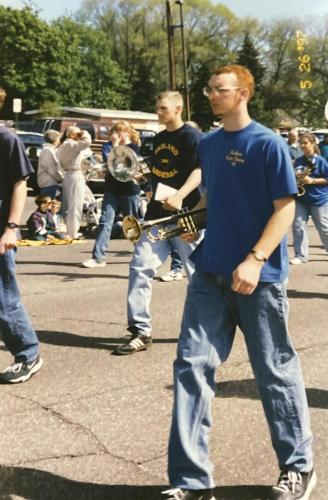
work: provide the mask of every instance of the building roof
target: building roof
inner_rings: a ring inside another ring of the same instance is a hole
[[[158,121],[158,117],[157,114],[138,111],[122,110],[102,109],[94,108],[90,108],[70,107],[65,106],[58,108],[64,113],[68,113],[73,114],[77,116],[84,117],[105,118],[114,118],[131,120],[136,119],[153,120]],[[40,109],[36,110],[30,110],[25,112],[26,115],[37,115],[41,113]]]

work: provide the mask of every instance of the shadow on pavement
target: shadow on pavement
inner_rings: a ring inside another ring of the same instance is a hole
[[[288,289],[288,298],[296,298],[315,299],[328,299],[328,293],[315,292],[311,292],[299,291],[292,289]]]
[[[39,340],[43,343],[54,345],[88,348],[112,350],[116,348],[120,344],[125,343],[128,337],[124,338],[123,336],[118,338],[106,337],[90,337],[66,332],[52,331],[42,331],[38,330],[37,333]],[[157,339],[159,338],[153,340],[153,344],[164,344],[177,343],[177,338],[173,338]]]
[[[50,473],[42,470],[20,467],[0,467],[0,500],[10,500],[16,496],[24,499],[33,500],[146,500],[160,500],[162,491],[166,489],[166,485],[146,486],[106,485],[73,481],[61,476]],[[223,486],[216,488],[215,492],[220,500],[258,500],[267,498],[269,488],[265,486]]]
[[[48,261],[44,261],[38,260],[38,267],[39,265],[52,266],[62,267],[79,268],[83,269],[86,271],[91,271],[89,270],[91,269],[83,267],[81,262],[70,262]],[[35,261],[28,261],[16,260],[16,264],[19,265],[35,265]],[[108,262],[107,265],[109,266],[112,264],[118,265],[128,263],[125,261],[117,261],[113,262]]]
[[[108,279],[109,278],[125,280],[129,279],[127,275],[119,275],[105,274],[107,273],[101,274],[88,273],[84,274],[72,273],[49,272],[38,272],[38,277],[45,276],[60,276],[64,278],[64,281],[75,281],[81,279],[85,279],[104,278]],[[19,272],[19,276],[35,276],[35,273]],[[82,266],[78,266],[79,268]]]
[[[237,380],[222,382],[218,383],[216,396],[226,398],[234,397],[254,399],[259,399],[259,395],[257,389],[254,379],[245,379],[241,380]],[[328,391],[314,388],[307,388],[306,391],[308,402],[310,407],[324,409],[328,409]]]

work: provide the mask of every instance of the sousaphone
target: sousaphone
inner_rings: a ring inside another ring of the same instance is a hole
[[[121,182],[128,182],[132,180],[139,182],[143,182],[147,180],[147,175],[150,174],[150,170],[146,163],[146,158],[138,157],[134,151],[130,147],[122,145],[118,145],[111,150],[108,156],[107,166],[110,173],[115,179]]]

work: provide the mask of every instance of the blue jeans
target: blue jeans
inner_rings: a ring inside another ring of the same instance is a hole
[[[300,202],[296,202],[296,209],[295,218],[293,224],[293,240],[295,255],[297,257],[304,261],[308,261],[309,246],[307,230],[307,224],[310,214],[315,226],[318,231],[325,250],[328,252],[328,204],[320,206],[309,206],[305,205]]]
[[[178,252],[188,277],[192,275],[194,267],[189,258],[197,243],[185,243],[179,236],[166,240],[151,242],[144,231],[141,238],[135,246],[135,250],[130,263],[129,272],[128,301],[128,320],[129,330],[133,333],[137,331],[146,335],[151,335],[151,323],[150,308],[152,288],[152,281],[158,269],[165,261],[170,253],[172,247],[176,249]]]
[[[95,244],[92,253],[93,258],[99,262],[101,262],[105,260],[106,253],[111,235],[113,227],[115,216],[117,213],[121,212],[123,216],[132,215],[138,218],[139,194],[129,196],[125,195],[119,195],[105,190],[105,192],[102,204],[102,211],[97,230]]]
[[[17,362],[34,360],[38,354],[39,342],[35,332],[23,306],[20,299],[20,294],[17,283],[15,272],[15,250],[9,250],[4,255],[0,255],[0,329],[5,345]]]
[[[211,403],[216,391],[215,374],[217,369],[228,357],[232,347],[237,324],[244,335],[249,357],[269,427],[272,442],[281,470],[286,468],[304,472],[312,470],[313,462],[311,446],[312,442],[307,401],[298,355],[292,345],[287,328],[288,302],[284,283],[259,283],[252,295],[242,295],[231,291],[231,281],[218,275],[206,274],[196,269],[189,284],[174,369],[175,398],[169,444],[169,478],[172,486],[189,489],[213,488],[212,467],[208,453],[208,436],[211,425]]]
[[[170,254],[171,258],[171,263],[170,270],[176,272],[182,272],[183,266],[183,265],[178,252],[174,247],[170,239],[169,241],[171,245],[171,250]]]

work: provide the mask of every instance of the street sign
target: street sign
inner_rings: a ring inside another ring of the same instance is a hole
[[[20,113],[22,110],[22,99],[20,98],[14,98],[13,101],[13,112],[16,113]]]

